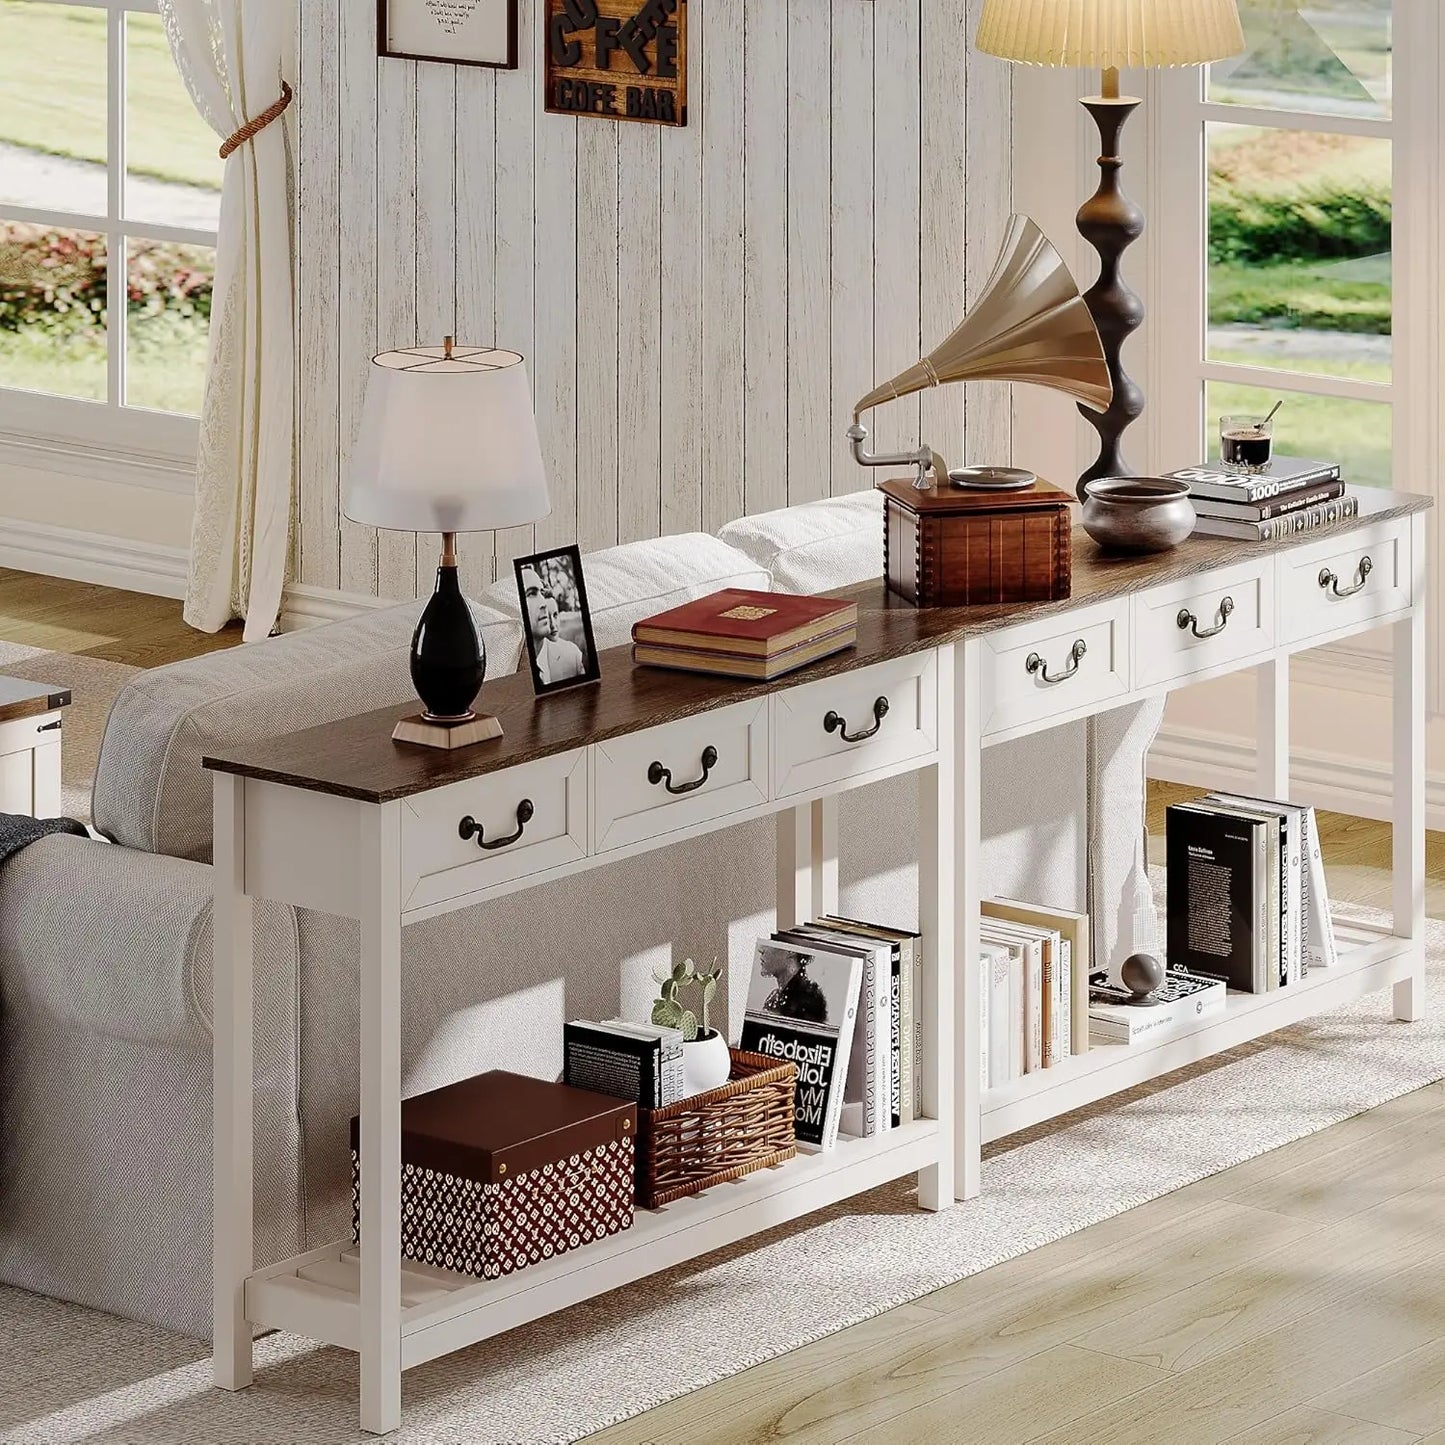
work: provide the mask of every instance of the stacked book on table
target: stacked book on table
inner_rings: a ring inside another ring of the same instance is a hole
[[[1300,982],[1312,968],[1330,967],[1338,961],[1314,808],[1217,792],[1192,803],[1167,808],[1167,941],[1170,964],[1194,975],[1219,980],[1232,990],[1261,994]]]
[[[1057,1066],[1073,1055],[1087,1052],[1090,1043],[1088,1014],[1089,934],[1087,915],[1056,909],[1044,909],[1002,898],[982,902],[980,926],[980,988],[981,1082],[984,1089],[1000,1087],[1021,1076]]]
[[[920,938],[916,933],[835,916],[826,917],[758,940],[740,1043],[742,1049],[799,1065],[795,1104],[795,1132],[800,1145],[832,1149],[840,1136],[873,1137],[913,1121],[918,1099],[918,1046],[915,1004]]]
[[[1198,520],[1194,534],[1246,540],[1268,541],[1324,527],[1358,514],[1359,498],[1348,493],[1338,463],[1278,455],[1261,473],[1234,472],[1216,462],[1168,473],[1169,479],[1187,481]]]
[[[640,664],[763,681],[768,681],[856,644],[858,604],[827,597],[725,589],[633,624],[633,660]]]

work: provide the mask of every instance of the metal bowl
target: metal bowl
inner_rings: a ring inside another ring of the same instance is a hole
[[[1086,484],[1081,523],[1087,533],[1104,550],[1117,553],[1140,554],[1168,551],[1190,537],[1197,520],[1186,482],[1165,478],[1122,477],[1096,479]]]

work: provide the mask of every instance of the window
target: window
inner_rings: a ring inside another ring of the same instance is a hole
[[[205,370],[222,167],[215,137],[196,112],[170,55],[154,0],[0,0],[0,428],[157,451],[192,450]]]
[[[1170,138],[1157,163],[1156,242],[1171,261],[1155,321],[1169,349],[1154,362],[1166,416],[1156,444],[1167,462],[1207,449],[1217,456],[1219,416],[1262,412],[1284,400],[1276,425],[1278,451],[1339,459],[1352,482],[1389,486],[1399,473],[1396,321],[1402,311],[1395,254],[1400,135],[1395,93],[1396,57],[1403,49],[1404,10],[1423,11],[1413,0],[1239,0],[1248,48],[1242,57],[1206,69],[1158,77],[1159,132]]]

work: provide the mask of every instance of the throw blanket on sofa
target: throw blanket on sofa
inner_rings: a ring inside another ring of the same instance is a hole
[[[0,864],[30,844],[52,834],[69,834],[87,837],[89,833],[83,824],[68,818],[39,819],[26,815],[0,813]]]

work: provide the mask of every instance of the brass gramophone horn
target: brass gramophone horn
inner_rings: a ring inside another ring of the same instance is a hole
[[[859,419],[864,412],[880,404],[942,384],[971,380],[998,380],[1036,384],[1062,391],[1096,411],[1106,411],[1112,400],[1112,386],[1101,341],[1095,323],[1063,259],[1034,221],[1016,214],[994,270],[979,301],[942,344],[894,378],[876,387],[857,403],[848,433],[856,460],[864,466],[917,466],[916,486],[929,489],[929,471],[940,484],[950,475],[945,461],[925,442],[916,452],[874,456],[863,449],[868,432]]]

